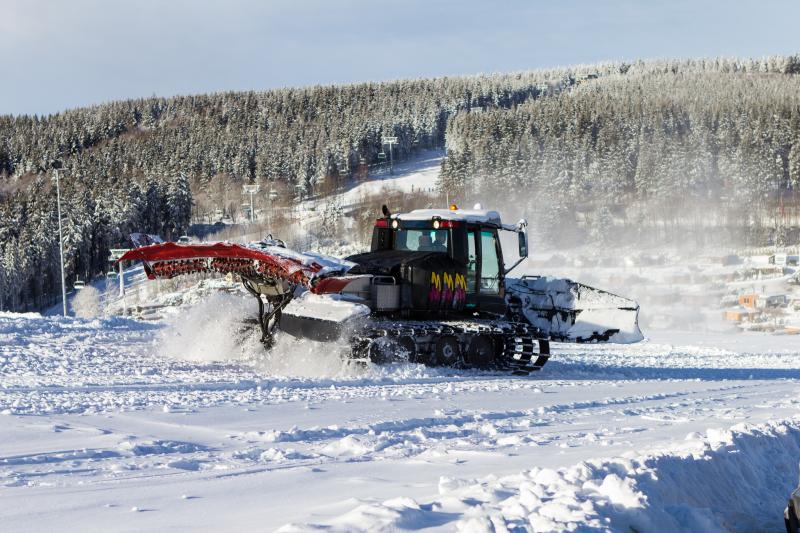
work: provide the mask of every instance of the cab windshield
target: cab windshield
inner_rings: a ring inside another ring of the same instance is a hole
[[[394,249],[399,250],[417,251],[448,252],[449,230],[445,229],[402,229],[395,232]]]

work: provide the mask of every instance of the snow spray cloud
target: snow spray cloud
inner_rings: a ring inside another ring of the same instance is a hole
[[[254,306],[251,299],[225,293],[216,293],[193,306],[181,310],[179,314],[167,320],[167,327],[159,334],[157,351],[163,356],[180,359],[205,362],[247,359],[259,346],[253,328],[243,323],[243,319],[253,314]]]
[[[276,342],[270,350],[262,350],[258,358],[253,361],[255,367],[271,375],[279,376],[309,378],[329,378],[352,377],[364,374],[366,369],[348,360],[349,347],[342,344],[332,343],[321,343],[308,340],[295,338],[290,335],[279,332],[276,336]]]
[[[376,363],[353,360],[350,346],[346,339],[350,338],[350,333],[343,333],[341,338],[337,341],[323,343],[305,339],[299,339],[285,333],[277,332],[276,341],[270,350],[261,352],[260,357],[253,362],[255,367],[272,375],[301,378],[328,378],[348,380],[404,380],[427,379],[432,377],[449,376],[455,372],[452,368],[428,368],[422,364],[399,360],[394,362]],[[351,323],[353,328],[358,328],[357,323]]]
[[[635,300],[640,304],[640,325],[645,332],[660,329],[701,332],[712,331],[731,331],[734,326],[722,320],[721,301],[725,288],[719,259],[728,250],[721,240],[709,248],[703,248],[691,239],[681,245],[655,245],[646,225],[639,235],[629,232],[624,242],[608,242],[598,235],[598,241],[580,242],[574,238],[575,228],[566,228],[561,225],[549,225],[548,216],[531,208],[524,196],[515,202],[504,201],[489,193],[473,198],[488,209],[499,208],[503,222],[512,223],[521,218],[527,218],[529,222],[530,258],[510,273],[512,277],[528,274],[567,278]],[[509,265],[514,263],[518,256],[514,235],[501,232],[505,263]],[[578,206],[572,205],[571,211],[579,211]],[[573,213],[576,220],[581,217]]]
[[[215,293],[194,305],[181,309],[180,313],[167,320],[167,326],[159,334],[156,351],[163,357],[202,362],[216,362],[233,361],[248,364],[270,376],[322,378],[353,376],[364,373],[364,369],[347,361],[348,347],[296,339],[287,334],[277,332],[275,345],[267,351],[260,341],[260,330],[256,323],[244,321],[249,318],[255,318],[255,303],[251,297],[224,293]]]
[[[90,285],[76,292],[78,293],[71,299],[70,305],[75,316],[83,318],[91,318],[98,317],[103,315],[103,310],[101,304],[101,296],[99,290]]]

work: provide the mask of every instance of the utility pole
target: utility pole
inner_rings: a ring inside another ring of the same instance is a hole
[[[125,298],[124,275],[123,263],[120,260],[119,265],[119,275],[118,273],[119,281],[119,293],[121,298],[122,304],[122,312],[123,316],[127,315],[127,308]]]
[[[63,316],[67,316],[66,293],[63,248],[64,250],[61,214],[60,192],[59,171],[61,167],[60,161],[54,161],[52,165],[54,172],[57,194],[57,212],[58,220],[59,242],[60,267],[62,295],[62,304]]]
[[[389,155],[390,165],[390,174],[393,174],[393,145],[398,143],[398,139],[396,136],[386,136],[382,138],[382,144],[388,144],[390,151]]]

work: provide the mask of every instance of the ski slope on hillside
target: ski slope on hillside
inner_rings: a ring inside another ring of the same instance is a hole
[[[335,201],[339,202],[342,206],[349,206],[361,203],[362,199],[380,192],[384,190],[397,192],[398,191],[408,194],[433,194],[437,186],[437,182],[441,167],[443,155],[440,151],[427,151],[411,160],[395,164],[394,175],[385,171],[372,177],[370,180],[358,183],[352,187],[334,196]]]
[[[740,335],[735,343],[724,337],[665,334],[636,345],[555,346],[552,361],[539,376],[515,377],[501,373],[427,368],[417,365],[360,368],[344,365],[330,348],[282,337],[274,353],[266,356],[251,336],[232,338],[236,318],[200,320],[214,309],[224,316],[239,317],[250,302],[236,295],[221,295],[163,323],[147,324],[124,318],[86,319],[6,314],[0,315],[0,513],[5,531],[46,530],[227,530],[242,529],[301,531],[322,528],[344,531],[438,529],[484,531],[510,529],[555,530],[586,524],[601,528],[651,530],[654,523],[707,531],[712,525],[742,530],[779,527],[784,499],[795,479],[800,440],[799,404],[800,352],[793,338]],[[734,516],[723,506],[727,496],[738,498]]]

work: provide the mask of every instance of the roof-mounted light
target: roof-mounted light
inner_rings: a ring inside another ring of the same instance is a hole
[[[392,228],[396,229],[399,228],[399,221],[396,219],[395,218],[392,222]]]
[[[439,229],[441,224],[439,223],[442,222],[438,219],[434,219],[433,222],[433,228],[435,229]]]
[[[378,228],[389,228],[388,219],[384,218],[380,218],[375,220],[375,227]]]
[[[454,203],[450,205],[449,208],[451,211],[455,211],[458,210],[458,206]]]
[[[447,220],[434,221],[434,228],[437,229],[441,228],[444,229],[457,228],[461,226],[461,221]],[[437,227],[436,222],[438,222],[438,226]]]

